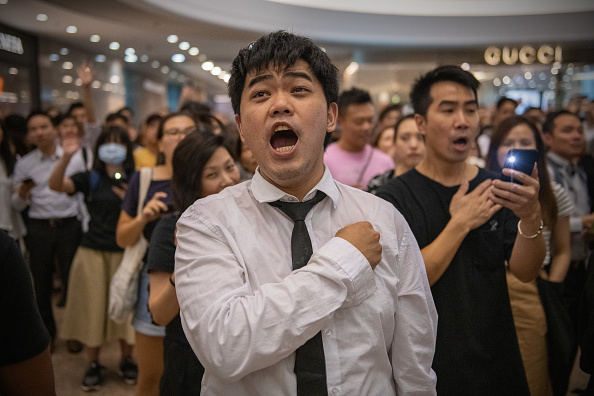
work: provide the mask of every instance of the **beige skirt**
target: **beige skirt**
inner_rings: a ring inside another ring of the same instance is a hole
[[[116,323],[109,318],[108,311],[109,290],[110,280],[120,264],[123,252],[115,252],[99,251],[80,246],[74,257],[69,278],[67,299],[60,334],[61,338],[67,340],[77,340],[89,347],[99,347],[106,342],[122,339],[129,344],[134,345],[134,329],[129,321],[121,325]]]
[[[508,269],[506,274],[511,307],[520,350],[527,379],[531,395],[553,395],[548,373],[548,357],[546,339],[546,333],[547,329],[545,313],[539,295],[535,280],[525,283],[517,279]]]

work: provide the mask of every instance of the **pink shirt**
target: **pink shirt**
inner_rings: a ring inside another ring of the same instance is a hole
[[[334,179],[344,184],[363,189],[367,186],[371,178],[386,171],[394,168],[394,163],[391,157],[379,150],[373,148],[368,144],[362,152],[348,152],[341,149],[337,143],[332,143],[327,147],[324,158],[324,162],[329,169]]]

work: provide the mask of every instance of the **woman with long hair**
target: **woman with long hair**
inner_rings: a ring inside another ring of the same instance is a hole
[[[152,168],[152,177],[141,214],[137,214],[139,196],[140,172],[135,172],[130,181],[128,190],[122,206],[116,232],[117,243],[122,247],[130,246],[136,243],[142,234],[149,240],[156,224],[163,214],[171,210],[173,203],[171,180],[173,173],[172,159],[174,150],[182,139],[196,128],[196,122],[189,116],[182,113],[172,113],[162,119],[157,134],[159,153],[156,166]],[[138,379],[135,395],[140,396],[154,396],[158,394],[159,384],[163,369],[163,338],[165,334],[165,328],[154,324],[148,310],[149,292],[148,288],[149,282],[145,255],[143,267],[139,277],[138,298],[133,320],[133,325],[136,331],[136,351],[138,366]]]
[[[535,125],[523,116],[513,116],[498,123],[492,134],[486,164],[487,169],[500,173],[505,162],[505,157],[510,149],[538,149],[537,169],[540,182],[539,199],[544,227],[543,233],[547,247],[547,254],[543,263],[542,277],[547,278],[549,282],[562,283],[569,267],[571,254],[570,245],[569,217],[573,209],[570,198],[560,185],[550,179],[546,163],[546,148],[539,132]],[[508,288],[518,341],[531,394],[536,395],[551,395],[552,391],[549,375],[546,333],[547,329],[545,313],[540,299],[536,281],[525,283],[521,282],[508,271],[507,274]]]
[[[119,339],[121,352],[120,372],[126,381],[136,381],[136,366],[131,357],[134,333],[130,323],[118,324],[109,319],[107,305],[110,281],[122,259],[123,249],[118,246],[115,239],[115,232],[122,201],[125,194],[127,181],[134,170],[133,147],[125,130],[118,127],[108,127],[98,137],[94,151],[94,162],[91,170],[65,177],[66,168],[72,157],[80,148],[80,139],[75,136],[64,138],[62,143],[63,155],[56,165],[49,179],[49,187],[53,190],[70,194],[82,192],[90,215],[89,230],[84,234],[74,257],[70,271],[68,292],[61,334],[62,338],[69,340],[77,340],[83,344],[89,365],[82,382],[82,389],[86,391],[99,389],[103,378],[99,361],[101,347],[107,342]]]
[[[148,260],[150,280],[150,289],[149,308],[156,323],[166,326],[166,333],[164,343],[164,371],[160,385],[160,395],[199,395],[201,380],[204,370],[190,346],[182,329],[179,306],[175,290],[174,256],[175,252],[175,231],[176,223],[181,213],[198,199],[218,193],[227,187],[238,183],[240,178],[238,169],[221,135],[217,136],[207,131],[191,133],[176,149],[173,156],[173,176],[172,183],[175,212],[164,216],[153,232]]]
[[[4,122],[0,119],[0,230],[9,234],[13,239],[17,240],[25,234],[25,225],[19,213],[12,208],[11,204],[12,186],[12,182],[11,178],[13,173],[16,161],[16,156],[11,146],[11,142],[7,133],[7,129]]]

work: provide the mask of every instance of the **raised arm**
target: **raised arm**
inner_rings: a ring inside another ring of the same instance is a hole
[[[74,184],[71,178],[67,176],[65,178],[65,171],[72,157],[79,149],[79,138],[67,138],[62,141],[63,154],[55,166],[49,180],[49,188],[58,192],[63,192],[68,194],[72,194],[76,192]]]
[[[91,86],[94,77],[92,67],[89,62],[83,62],[77,69],[77,73],[79,78],[81,79],[82,85],[81,85],[83,97],[83,104],[85,108],[87,116],[87,121],[90,123],[96,123],[96,118],[94,106],[94,102],[92,96]]]

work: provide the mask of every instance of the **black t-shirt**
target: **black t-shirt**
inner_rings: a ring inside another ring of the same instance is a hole
[[[505,275],[505,261],[509,259],[516,236],[517,217],[510,210],[503,208],[484,224],[467,235],[444,274],[431,288],[439,317],[435,357],[433,367],[437,375],[437,391],[439,395],[529,395],[511,311]],[[388,182],[377,191],[378,196],[392,203],[403,215],[409,224],[421,249],[432,243],[443,230],[450,219],[449,205],[459,186],[447,187],[428,178],[414,169]],[[480,169],[478,174],[469,184],[469,192],[486,179],[496,179],[496,175]]]
[[[179,218],[179,214],[172,213],[163,216],[161,220],[158,222],[153,231],[150,242],[150,248],[148,253],[147,266],[149,272],[154,271],[158,271],[165,272],[170,274],[174,272],[175,254],[175,233],[176,223]],[[166,327],[166,337],[170,338],[179,343],[184,344],[190,347],[182,327],[179,312]]]
[[[40,316],[35,299],[32,282],[31,275],[13,239],[4,232],[0,231],[0,341],[0,367],[21,362],[37,356],[47,348],[50,342],[50,336]]]
[[[121,186],[122,180],[111,179],[105,174],[99,172],[95,173],[95,179],[91,183],[91,171],[74,174],[71,178],[74,184],[76,191],[84,194],[86,203],[90,216],[89,227],[89,231],[83,235],[81,246],[101,251],[108,251],[115,252],[124,250],[117,245],[115,236],[122,203],[122,199],[115,194],[112,190],[112,186]]]

